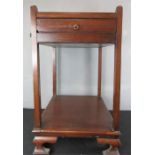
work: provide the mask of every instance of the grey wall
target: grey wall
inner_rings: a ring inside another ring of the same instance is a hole
[[[57,0],[53,1],[49,0],[39,0],[35,1],[29,0],[24,0],[24,22],[24,30],[23,34],[24,38],[23,56],[24,76],[23,82],[24,86],[24,95],[23,106],[26,108],[33,108],[33,86],[32,67],[31,40],[29,36],[30,32],[30,15],[29,10],[31,5],[37,5],[40,11],[55,11],[88,12],[94,12],[115,11],[116,6],[122,4],[124,10],[123,25],[122,60],[121,100],[121,110],[130,110],[130,96],[131,98],[130,89],[131,80],[130,77],[130,59],[131,55],[130,50],[131,43],[130,42],[130,27],[131,21],[130,12],[131,8],[130,4],[130,0],[80,0],[76,1],[68,0]],[[75,49],[71,48],[57,49],[57,59],[59,60],[58,67],[58,94],[74,94],[76,95],[91,94],[95,95],[97,92],[97,55],[98,57],[97,49],[93,48],[94,49],[86,48],[88,49],[80,48]],[[41,46],[41,86],[42,106],[45,107],[49,100],[52,95],[52,59],[51,48],[47,47]],[[114,47],[111,46],[103,48],[103,58],[102,91],[102,95],[109,109],[113,108],[112,107],[113,81],[113,61]]]

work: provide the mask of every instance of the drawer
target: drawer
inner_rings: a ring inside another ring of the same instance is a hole
[[[40,32],[92,32],[115,33],[116,29],[116,20],[114,19],[37,19],[37,31]]]

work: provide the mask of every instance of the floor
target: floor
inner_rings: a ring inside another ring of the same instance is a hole
[[[80,138],[76,139],[72,138],[60,138],[62,139],[58,139],[58,142],[52,146],[51,145],[53,152],[52,150],[51,155],[102,155],[102,150],[106,148],[108,146],[97,144],[95,140],[96,139],[84,139]],[[120,128],[122,135],[121,134],[121,139],[122,145],[120,149],[120,154],[123,155],[131,155],[131,112],[129,111],[121,111],[121,124]],[[32,155],[32,154],[34,147],[32,143],[33,138],[33,134],[31,133],[33,126],[33,110],[31,109],[24,109],[23,114],[23,140],[24,138],[23,145],[23,155]]]

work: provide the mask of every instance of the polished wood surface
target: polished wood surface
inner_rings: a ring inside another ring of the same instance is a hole
[[[94,12],[95,13],[91,12],[38,12],[37,14],[37,18],[40,19],[40,18],[43,19],[41,18],[47,19],[45,18],[50,19],[48,18],[57,19],[76,19],[74,18],[83,19],[107,19],[107,18],[109,19],[113,18],[111,19],[116,19],[116,14],[114,13],[102,13],[98,12],[100,13]]]
[[[75,34],[69,33],[38,33],[37,36],[37,42],[40,43],[51,43],[49,42],[56,43],[96,43],[100,44],[115,43],[115,34],[113,33],[73,33]]]
[[[121,7],[117,7],[116,11],[117,19],[117,23],[116,40],[115,46],[114,61],[114,87],[113,104],[113,110],[114,126],[115,130],[118,130],[119,129],[120,115],[120,93],[121,77],[121,50],[122,34],[122,16],[123,8]]]
[[[101,91],[102,87],[101,88],[102,82],[102,48],[101,46],[98,50],[98,94],[99,98],[101,95]]]
[[[115,13],[115,18],[112,14],[96,13],[73,13],[75,14],[67,13],[44,13],[48,16],[51,16],[48,18],[44,18],[46,17],[39,18],[37,15],[37,42],[40,43],[56,43],[60,44],[65,43],[96,43],[100,44],[115,43],[116,25],[116,15]],[[88,16],[92,14],[91,18]]]
[[[97,142],[100,144],[108,144],[106,143],[110,144],[114,147],[119,147],[121,144],[120,140],[115,138],[114,139],[108,138],[97,138]]]
[[[116,20],[114,19],[105,19],[107,20],[99,19],[38,19],[37,22],[37,31],[40,32],[73,32],[71,33],[78,32],[97,32],[104,33],[102,32],[111,33],[115,33],[116,31]],[[98,26],[99,25],[101,26]]]
[[[89,137],[98,137],[96,136],[103,137],[108,137],[112,138],[115,137],[119,137],[121,133],[119,132],[121,131],[102,131],[104,130],[100,131],[99,130],[97,131],[74,131],[66,130],[68,131],[60,130],[44,129],[43,128],[39,129],[35,129],[35,127],[32,132],[37,136],[52,136],[56,137],[54,136],[65,137],[72,137],[76,138],[80,137],[82,138],[87,137],[91,138]],[[110,140],[113,141],[113,139]],[[107,144],[109,144],[108,142]]]
[[[74,131],[95,132],[99,131],[100,132],[108,131],[112,131],[113,127],[112,118],[103,101],[102,98],[95,96],[56,96],[51,99],[51,100],[45,111],[43,112],[42,119],[42,129],[48,129],[57,131]]]
[[[50,154],[43,149],[43,143],[51,143],[59,137],[96,137],[98,142],[110,144],[113,148],[117,148],[120,143],[119,137],[120,133],[119,129],[120,111],[120,91],[121,69],[121,47],[122,25],[122,7],[118,6],[115,13],[109,13],[81,12],[77,13],[73,12],[68,13],[58,12],[38,12],[36,6],[31,6],[31,26],[32,42],[33,64],[34,94],[35,122],[33,132],[36,136],[34,141],[36,147],[34,155],[43,154]],[[98,83],[97,96],[65,96],[57,95],[57,91],[56,86],[57,82],[56,65],[56,53],[55,48],[64,46],[65,47],[97,47],[99,52],[98,59]],[[52,46],[53,76],[53,96],[47,107],[43,112],[41,118],[41,106],[39,64],[39,46],[40,44]],[[108,111],[102,98],[101,97],[102,91],[101,87],[102,83],[102,47],[112,44],[115,44],[114,65],[114,83],[113,106],[113,115]],[[117,149],[113,149],[105,152],[108,155],[117,155]]]
[[[51,137],[47,136],[49,137],[45,136],[35,136],[35,137],[33,141],[34,146],[35,144],[35,148],[33,154],[34,155],[49,155],[50,151],[50,149],[45,148],[44,145],[46,143],[55,144],[57,140],[57,137]]]
[[[34,123],[34,127],[36,128],[40,128],[41,124],[41,103],[40,86],[40,81],[39,64],[39,45],[37,44],[36,27],[36,20],[37,8],[34,6],[32,6],[31,9],[31,26],[32,42],[32,50],[33,66],[33,79],[34,95],[34,111],[35,109],[34,118],[35,122]]]

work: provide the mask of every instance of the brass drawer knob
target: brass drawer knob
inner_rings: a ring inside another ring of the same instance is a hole
[[[80,25],[76,24],[73,25],[73,30],[75,30],[75,31],[80,29]]]

